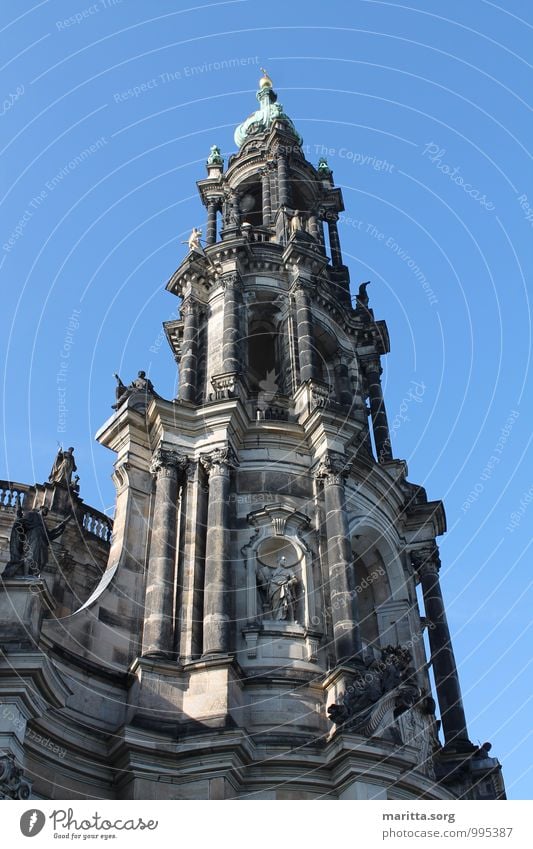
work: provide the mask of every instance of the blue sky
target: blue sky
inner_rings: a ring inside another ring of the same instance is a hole
[[[490,740],[503,764],[510,798],[531,797],[530,664],[529,530],[533,516],[529,371],[531,319],[528,291],[532,264],[533,206],[531,118],[533,7],[527,0],[399,3],[377,0],[331,1],[319,9],[304,2],[241,0],[193,5],[176,1],[50,0],[2,4],[2,185],[0,265],[2,292],[2,477],[27,482],[46,480],[59,442],[75,446],[83,499],[102,510],[113,511],[112,454],[94,442],[94,433],[112,412],[115,370],[128,382],[144,367],[162,396],[174,396],[177,369],[161,333],[161,322],[175,316],[177,302],[163,287],[186,252],[182,240],[205,219],[194,181],[205,176],[204,161],[213,142],[231,154],[234,126],[256,108],[255,93],[261,64],[269,70],[280,99],[302,135],[311,162],[326,153],[347,207],[338,230],[354,286],[371,278],[371,307],[389,326],[392,351],[384,361],[384,385],[395,456],[408,460],[411,480],[426,486],[430,498],[444,498],[449,531],[441,541],[443,583],[472,740]],[[64,421],[60,420],[58,389],[65,393]]]

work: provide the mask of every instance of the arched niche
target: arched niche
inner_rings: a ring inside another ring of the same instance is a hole
[[[278,644],[286,642],[286,659],[294,658],[295,644],[301,644],[301,654],[296,656],[305,661],[315,661],[318,648],[319,633],[313,623],[317,621],[315,591],[313,576],[313,553],[304,537],[310,526],[310,520],[308,516],[283,504],[273,504],[248,514],[247,520],[254,530],[248,543],[241,549],[245,560],[246,580],[246,624],[242,631],[247,644],[247,657],[256,657],[262,641],[266,644],[274,639]],[[275,615],[273,604],[264,595],[262,569],[273,570],[279,565],[280,557],[285,557],[285,569],[296,578],[294,615],[285,618]],[[284,650],[281,644],[279,661],[284,656]]]
[[[239,186],[239,191],[238,200],[241,223],[247,223],[255,227],[259,227],[263,225],[263,211],[262,188],[261,180],[257,178],[257,175],[253,175],[242,182]]]
[[[272,303],[272,295],[268,292],[255,293],[257,300],[248,306],[247,315],[248,320],[246,344],[247,376],[251,393],[263,395],[267,401],[285,391],[286,351],[285,331],[281,324],[278,304]]]
[[[256,581],[258,597],[256,601],[257,616],[264,622],[293,622],[301,625],[305,620],[305,602],[304,581],[302,577],[302,559],[301,554],[287,537],[273,536],[265,538],[258,544],[255,555],[256,561]],[[294,582],[292,586],[286,585],[285,580]]]
[[[360,626],[363,643],[372,648],[379,648],[390,644],[403,645],[410,643],[417,630],[416,618],[399,552],[385,531],[372,523],[368,516],[352,518],[350,522],[350,535],[354,560],[355,580],[360,616]]]

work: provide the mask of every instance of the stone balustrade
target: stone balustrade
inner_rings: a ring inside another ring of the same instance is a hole
[[[85,507],[83,513],[82,526],[88,533],[92,534],[105,542],[110,544],[113,526],[113,522],[104,514],[92,508]]]
[[[14,511],[17,505],[18,500],[23,507],[27,495],[32,488],[25,484],[0,480],[0,510]]]

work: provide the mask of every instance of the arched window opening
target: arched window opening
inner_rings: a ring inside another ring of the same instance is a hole
[[[261,182],[252,182],[244,184],[240,189],[239,196],[239,208],[241,225],[246,222],[254,227],[263,226],[262,189]]]
[[[248,344],[248,377],[251,391],[260,394],[268,394],[273,396],[279,393],[281,376],[277,356],[277,343],[275,330],[270,322],[258,320],[251,323]]]

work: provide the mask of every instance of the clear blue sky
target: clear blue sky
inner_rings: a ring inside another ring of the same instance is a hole
[[[173,396],[177,369],[161,333],[161,322],[173,317],[177,302],[163,286],[186,252],[181,242],[204,218],[194,181],[205,176],[204,161],[213,142],[232,153],[234,126],[256,108],[255,93],[261,64],[269,70],[282,103],[304,138],[309,159],[315,163],[326,147],[336,183],[342,186],[347,210],[339,231],[354,285],[371,278],[371,304],[390,329],[392,352],[384,361],[384,383],[395,456],[408,460],[411,479],[445,501],[449,531],[442,541],[442,574],[472,739],[492,741],[513,799],[531,797],[530,667],[529,531],[533,517],[533,475],[528,447],[531,433],[531,396],[528,392],[531,318],[527,289],[532,267],[533,205],[531,121],[533,6],[526,0],[452,2],[359,0],[321,4],[249,0],[194,5],[177,0],[45,0],[2,3],[2,94],[1,345],[3,369],[2,476],[25,482],[46,480],[59,441],[75,447],[85,501],[111,513],[114,497],[111,475],[113,455],[94,441],[94,433],[113,411],[115,370],[128,382],[144,367],[163,396]],[[58,388],[66,392],[64,431],[59,431]],[[66,358],[64,346],[71,315],[79,319]],[[424,386],[420,401],[407,400],[414,381]]]

